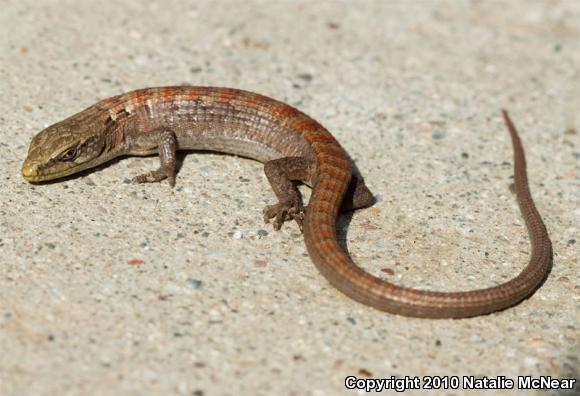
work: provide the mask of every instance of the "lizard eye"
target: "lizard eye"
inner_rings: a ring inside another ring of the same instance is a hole
[[[59,156],[59,160],[64,162],[68,162],[72,161],[76,159],[79,153],[78,147],[74,147],[69,149],[64,152]]]

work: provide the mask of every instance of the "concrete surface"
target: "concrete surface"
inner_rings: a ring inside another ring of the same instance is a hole
[[[580,372],[578,247],[579,187],[580,2],[574,1],[415,1],[318,2],[262,1],[143,1],[3,0],[0,12],[0,250],[0,395],[357,395],[365,392],[344,389],[344,377],[375,378],[436,375],[577,378]],[[508,107],[521,132],[527,150],[531,189],[554,242],[554,269],[542,288],[528,300],[506,312],[465,320],[418,320],[386,314],[351,301],[333,289],[311,264],[298,229],[293,224],[276,233],[261,221],[261,208],[274,199],[258,162],[211,154],[186,156],[174,191],[166,185],[131,185],[126,180],[157,163],[155,158],[130,158],[77,178],[47,185],[28,185],[19,174],[29,140],[39,130],[108,96],[139,87],[179,84],[232,86],[260,92],[294,104],[327,126],[348,150],[378,198],[376,206],[340,220],[341,233],[354,259],[368,270],[400,284],[434,290],[461,290],[491,286],[517,275],[529,257],[528,237],[509,186],[511,181],[511,147],[498,109]],[[573,394],[561,391],[468,391],[461,390],[413,391],[405,394]]]

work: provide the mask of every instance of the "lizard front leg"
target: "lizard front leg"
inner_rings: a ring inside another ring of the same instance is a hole
[[[174,187],[175,183],[176,163],[177,140],[174,132],[168,129],[161,129],[157,131],[153,131],[153,137],[151,138],[158,140],[158,150],[160,162],[160,165],[158,169],[140,175],[133,178],[132,181],[136,183],[154,182],[158,182],[167,178],[171,187]]]
[[[268,223],[270,219],[274,219],[273,225],[275,230],[279,230],[284,221],[295,220],[302,231],[305,209],[303,205],[302,197],[297,187],[293,181],[297,180],[311,184],[315,163],[313,160],[303,157],[285,157],[266,162],[264,166],[264,171],[273,190],[279,201],[277,204],[266,206],[263,211],[264,221]]]

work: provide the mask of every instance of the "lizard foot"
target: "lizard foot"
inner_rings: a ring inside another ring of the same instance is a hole
[[[272,205],[267,205],[263,210],[264,221],[268,224],[270,219],[274,219],[273,226],[275,230],[279,230],[284,222],[294,220],[298,225],[301,232],[303,229],[303,224],[305,216],[304,214],[305,208],[300,202],[285,202]]]
[[[142,174],[135,177],[132,180],[133,183],[149,183],[158,182],[168,178],[169,185],[174,188],[175,184],[175,173],[173,169],[167,169],[159,168],[159,169]]]

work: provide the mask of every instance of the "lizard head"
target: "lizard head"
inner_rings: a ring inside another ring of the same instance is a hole
[[[72,120],[74,116],[69,119],[50,126],[34,136],[30,144],[27,157],[22,167],[22,175],[28,182],[42,182],[67,176],[95,166],[103,162],[100,158],[105,148],[105,139],[98,139],[94,133],[89,133]]]

